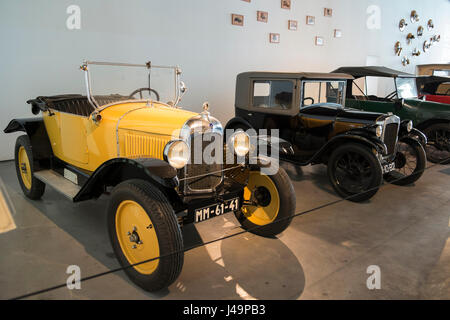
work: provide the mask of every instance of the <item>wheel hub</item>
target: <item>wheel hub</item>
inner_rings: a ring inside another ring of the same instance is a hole
[[[137,232],[137,228],[135,227],[133,227],[133,231],[128,231],[127,234],[131,243],[134,243],[132,247],[134,249],[138,248],[137,247],[136,245],[140,245],[144,243],[140,240],[139,234]]]
[[[25,165],[25,163],[21,163],[21,167],[20,165],[21,170],[23,173],[27,173],[26,163]]]
[[[271,201],[271,198],[270,191],[266,188],[262,186],[258,187],[254,190],[254,197],[258,206],[265,207],[269,205]]]

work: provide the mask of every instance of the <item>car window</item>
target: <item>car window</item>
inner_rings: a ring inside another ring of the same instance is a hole
[[[345,85],[345,81],[303,81],[303,96],[302,107],[327,103],[331,103],[336,104],[343,105],[344,93]]]
[[[252,103],[254,107],[276,109],[290,109],[292,105],[294,88],[294,82],[290,80],[265,80],[261,81],[257,80],[259,81],[254,81],[253,90],[253,103]]]

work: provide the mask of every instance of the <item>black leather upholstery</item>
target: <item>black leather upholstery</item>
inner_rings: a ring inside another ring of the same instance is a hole
[[[46,107],[55,110],[87,117],[95,110],[86,97],[78,94],[69,94],[67,95],[43,96],[38,97],[34,100],[27,101],[30,103],[44,103]],[[101,106],[120,101],[128,100],[130,98],[126,96],[116,95],[110,95],[108,96],[94,96],[95,101]]]

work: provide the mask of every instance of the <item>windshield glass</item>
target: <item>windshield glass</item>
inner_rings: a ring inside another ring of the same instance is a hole
[[[302,98],[301,107],[330,103],[341,105],[344,105],[345,81],[303,81],[303,94]]]
[[[414,78],[397,78],[396,81],[398,96],[398,98],[403,99],[417,98],[418,97],[418,93],[416,83],[416,79]]]
[[[174,105],[178,97],[178,68],[174,67],[167,67],[153,66],[149,69],[145,64],[139,65],[89,62],[88,66],[90,81],[90,91],[92,96],[99,106],[126,100],[151,100]]]

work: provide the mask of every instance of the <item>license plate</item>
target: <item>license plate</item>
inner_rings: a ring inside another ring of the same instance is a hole
[[[225,213],[236,211],[240,209],[240,198],[234,198],[224,201],[223,203],[215,204],[205,207],[194,210],[195,216],[195,223],[204,221],[211,218],[221,215]]]
[[[386,174],[391,172],[395,170],[395,162],[385,165],[382,166],[383,170],[383,174]]]

